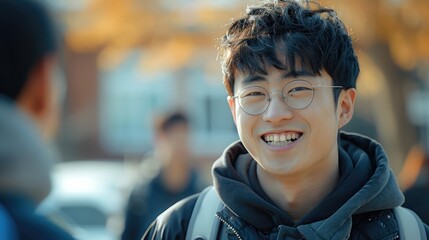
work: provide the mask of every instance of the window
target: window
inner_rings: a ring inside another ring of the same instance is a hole
[[[105,149],[115,153],[131,152],[136,153],[144,153],[152,148],[153,130],[153,116],[160,111],[177,108],[183,109],[189,115],[191,123],[191,143],[196,154],[220,154],[226,146],[238,138],[233,121],[226,99],[226,92],[220,80],[210,79],[210,75],[205,72],[205,64],[213,64],[213,60],[207,58],[195,65],[180,70],[167,70],[151,74],[142,72],[137,66],[140,59],[129,59],[115,69],[103,73],[101,82],[100,119],[100,138]]]

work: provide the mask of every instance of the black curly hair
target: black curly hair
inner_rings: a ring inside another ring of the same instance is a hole
[[[339,85],[346,89],[356,87],[356,80],[359,73],[359,64],[352,45],[352,40],[346,28],[333,9],[325,8],[314,2],[307,1],[277,0],[262,3],[248,7],[244,16],[230,23],[227,32],[221,39],[219,50],[219,55],[222,67],[224,84],[230,96],[234,95],[234,73],[237,71],[250,74],[267,74],[267,67],[271,66],[294,73],[297,62],[306,70],[318,76],[324,70],[332,77],[334,85]],[[338,91],[334,95],[336,101],[341,89],[333,89]]]
[[[33,0],[0,0],[0,92],[0,96],[6,97],[12,100],[16,100],[27,83],[28,76],[37,63],[45,57],[55,52],[58,46],[56,31],[50,15],[46,8],[41,4]]]

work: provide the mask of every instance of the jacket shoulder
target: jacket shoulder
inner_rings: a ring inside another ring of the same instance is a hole
[[[34,214],[28,214],[23,218],[18,219],[14,218],[20,239],[48,239],[69,240],[74,240],[70,233],[66,232],[66,230],[56,225],[47,219],[41,216]]]
[[[425,223],[424,222],[425,232],[428,239],[429,239],[429,226]]]
[[[399,237],[399,231],[397,223],[392,209],[388,209],[377,211],[364,213],[353,216],[353,226],[352,230],[351,239],[397,239],[394,237]]]
[[[353,227],[352,232],[351,239],[396,239],[400,236],[398,223],[397,217],[392,209],[388,209],[360,214],[353,217]],[[427,234],[426,235],[429,240],[429,226],[423,222],[424,230],[423,234]]]
[[[185,239],[189,221],[191,217],[193,209],[197,200],[199,193],[188,197],[176,203],[170,207],[157,217],[152,223],[146,231],[141,240],[152,239]]]

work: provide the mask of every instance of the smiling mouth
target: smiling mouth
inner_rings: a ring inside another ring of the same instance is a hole
[[[289,133],[271,134],[266,134],[261,137],[261,139],[269,145],[271,146],[280,147],[286,146],[294,142],[300,138],[303,134],[302,133],[294,132],[287,132]]]

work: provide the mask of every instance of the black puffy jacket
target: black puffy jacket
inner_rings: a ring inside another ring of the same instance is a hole
[[[213,173],[214,185],[219,196],[226,207],[216,214],[221,220],[222,224],[218,239],[344,239],[399,239],[399,234],[397,222],[393,214],[392,209],[402,204],[404,200],[403,196],[397,185],[394,175],[389,166],[387,158],[381,146],[375,141],[360,135],[341,133],[340,138],[339,156],[340,166],[340,179],[335,189],[308,214],[297,222],[293,222],[289,216],[266,196],[259,184],[256,177],[256,163],[247,152],[243,145],[239,142],[235,143],[226,149],[221,158],[216,161],[213,167]],[[195,195],[178,203],[161,215],[149,228],[142,239],[185,239],[188,224],[197,196]],[[429,229],[426,225],[426,235],[429,235]]]

